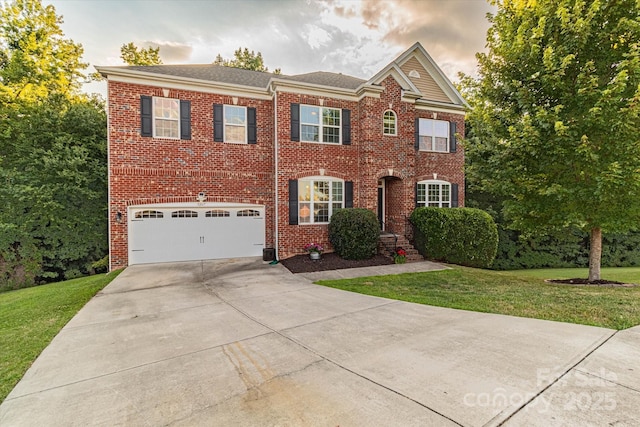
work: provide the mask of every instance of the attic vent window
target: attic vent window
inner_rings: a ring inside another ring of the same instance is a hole
[[[413,70],[409,72],[409,77],[414,78],[420,78],[420,73],[418,71],[414,70]]]

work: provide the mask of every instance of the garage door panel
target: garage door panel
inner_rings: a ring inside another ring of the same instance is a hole
[[[260,256],[264,247],[265,226],[264,207],[259,206],[239,207],[211,207],[203,208],[181,207],[162,208],[163,207],[134,207],[130,213],[129,232],[130,264],[228,258],[239,257]]]

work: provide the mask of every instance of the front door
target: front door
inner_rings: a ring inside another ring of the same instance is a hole
[[[385,218],[385,180],[378,180],[377,199],[378,205],[377,209],[378,219],[380,225],[380,229],[384,231],[385,227],[384,228]]]

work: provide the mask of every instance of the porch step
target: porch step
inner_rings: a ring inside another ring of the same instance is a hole
[[[394,248],[402,247],[407,252],[406,258],[407,262],[423,261],[424,257],[414,248],[406,237],[402,235],[394,235],[389,233],[385,233],[380,235],[378,243],[378,253],[388,257],[393,258]]]

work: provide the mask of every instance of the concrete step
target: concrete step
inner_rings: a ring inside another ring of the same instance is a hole
[[[423,261],[424,259],[414,247],[410,243],[406,237],[401,235],[396,236],[389,234],[382,234],[379,239],[378,248],[378,253],[388,257],[393,258],[393,251],[394,245],[396,248],[400,247],[404,249],[406,253],[406,262],[412,262]]]

